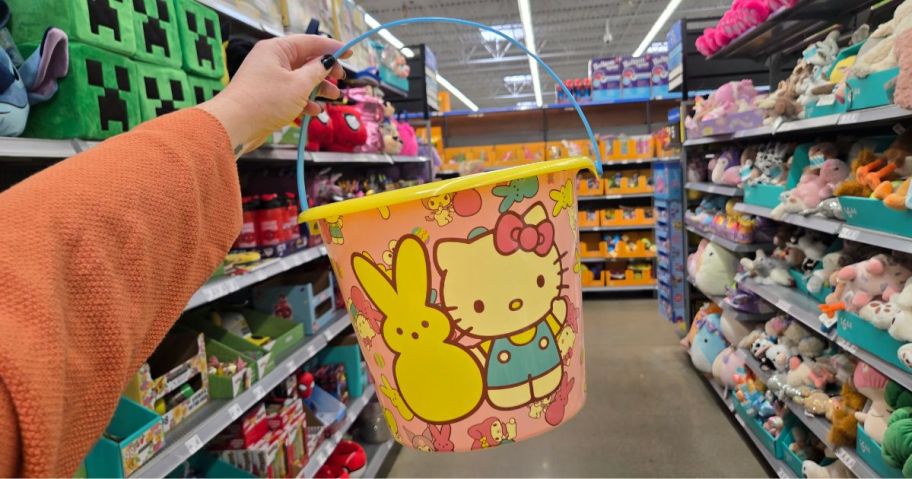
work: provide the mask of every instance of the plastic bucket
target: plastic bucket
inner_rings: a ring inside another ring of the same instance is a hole
[[[300,221],[319,222],[321,233],[393,437],[403,445],[427,451],[469,451],[515,442],[549,431],[578,413],[585,400],[585,368],[581,314],[582,300],[577,219],[577,172],[594,167],[591,159],[580,157],[535,163],[382,193],[309,209],[300,214]],[[303,162],[299,160],[299,186],[303,184]],[[428,20],[477,25],[454,19]],[[374,31],[407,21],[378,26]]]

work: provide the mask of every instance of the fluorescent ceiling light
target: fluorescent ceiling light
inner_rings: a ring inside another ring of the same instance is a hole
[[[449,91],[473,111],[478,111],[479,107],[466,96],[462,92],[443,77],[439,74],[437,74],[436,79],[439,84]]]
[[[655,37],[664,26],[671,16],[682,2],[682,0],[670,0],[668,4],[649,31],[639,46],[632,55],[635,57],[640,57],[650,45]]]
[[[524,37],[526,48],[533,54],[537,55],[534,33],[532,25],[532,18],[529,0],[518,0],[518,5],[520,14],[520,18],[523,26]],[[543,104],[542,95],[538,64],[535,59],[529,56],[529,63],[536,103],[540,108]]]
[[[522,41],[524,38],[523,26],[519,24],[506,24],[492,25],[491,28],[504,33],[512,37],[517,40]],[[490,31],[479,29],[483,41],[490,42],[495,42],[504,41],[502,37]]]

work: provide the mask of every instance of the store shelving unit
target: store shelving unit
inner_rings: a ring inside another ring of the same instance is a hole
[[[833,235],[838,234],[841,229],[844,225],[844,222],[817,216],[804,216],[796,214],[787,214],[778,220],[789,224]],[[735,210],[739,212],[772,219],[770,208],[742,203],[735,204]]]
[[[339,423],[337,431],[323,441],[312,454],[308,462],[297,477],[304,478],[314,477],[319,469],[324,464],[339,442],[348,431],[363,409],[373,397],[375,393],[375,389],[373,385],[368,385],[364,390],[362,396],[350,402],[347,409],[345,416]]]
[[[350,326],[350,319],[345,312],[341,312],[335,320],[314,336],[276,361],[276,367],[261,379],[251,385],[251,388],[230,400],[210,398],[207,404],[165,435],[165,447],[130,477],[163,477],[199,450],[210,440],[264,397],[269,391],[277,386],[289,375],[327,346],[329,342]],[[350,404],[349,411],[354,409]]]
[[[645,230],[650,230],[655,229],[655,225],[653,224],[651,225],[638,225],[616,226],[585,227],[580,227],[579,230],[581,232],[603,232],[622,231]]]
[[[685,184],[685,188],[691,190],[700,191],[706,193],[728,196],[733,197],[742,196],[744,191],[740,188],[705,182],[689,182]]]
[[[368,458],[367,464],[360,476],[364,478],[373,478],[378,477],[378,474],[386,459],[396,444],[394,440],[390,439],[380,444],[368,444],[364,445],[365,451]]]
[[[633,286],[617,286],[595,287],[583,287],[581,291],[591,293],[601,293],[624,292],[635,292],[654,291],[657,287],[654,285],[637,285]]]
[[[629,194],[617,194],[611,195],[589,196],[579,196],[578,199],[581,202],[608,201],[631,199],[637,199],[652,198],[652,193],[631,193]]]
[[[739,253],[748,253],[763,249],[765,250],[772,249],[773,245],[770,243],[738,243],[723,237],[713,234],[704,232],[690,226],[686,226],[687,231],[702,237],[714,243],[715,243],[732,252]]]
[[[853,448],[845,447],[835,447],[828,439],[831,423],[824,418],[807,413],[804,407],[789,399],[785,399],[784,402],[794,416],[802,422],[818,439],[835,452],[836,456],[858,477],[865,478],[878,477],[877,473],[864,462]],[[762,369],[757,359],[747,351],[740,348],[737,353],[744,359],[747,366],[762,382],[768,382],[771,373]]]

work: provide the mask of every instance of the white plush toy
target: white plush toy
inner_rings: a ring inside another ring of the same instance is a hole
[[[812,461],[808,460],[803,461],[802,466],[802,476],[811,479],[843,478],[847,479],[856,477],[845,465],[841,460],[837,459],[827,466],[822,466]]]
[[[737,258],[730,252],[712,242],[708,242],[700,255],[696,260],[694,279],[699,289],[708,295],[720,296],[725,294],[727,286],[731,284],[735,276]]]
[[[897,352],[898,358],[907,366],[912,367],[912,343],[912,324],[912,278],[906,281],[902,291],[898,294],[892,296],[890,301],[898,310],[888,327],[888,332],[893,338],[907,343],[899,348]]]
[[[903,33],[912,28],[912,0],[907,0],[896,8],[893,19],[880,25],[876,31],[871,34],[866,43],[859,52],[855,63],[850,70],[850,75],[860,78],[865,78],[871,74],[898,66],[897,58],[894,49],[895,41]]]
[[[840,269],[839,261],[841,257],[842,253],[839,251],[824,255],[821,261],[822,268],[814,271],[811,275],[807,282],[807,289],[812,293],[817,293],[822,290],[825,284],[828,284],[830,278],[834,273]]]
[[[783,261],[769,256],[762,250],[757,250],[754,261],[747,258],[741,258],[740,263],[745,271],[759,283],[764,284],[773,284],[790,287],[794,285],[794,281],[788,272],[788,265]]]

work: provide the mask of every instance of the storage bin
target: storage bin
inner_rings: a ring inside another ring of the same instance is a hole
[[[890,88],[886,87],[898,76],[900,71],[899,67],[895,67],[886,70],[875,72],[864,78],[850,77],[848,80],[851,102],[849,109],[851,111],[890,105],[893,103],[893,94],[895,90],[895,86]]]
[[[756,419],[749,415],[733,391],[730,398],[734,406],[736,414],[741,418],[752,433],[765,448],[776,457],[782,459],[776,447],[775,440],[770,433],[766,431]]]
[[[311,271],[284,275],[256,286],[252,291],[253,305],[258,311],[287,319],[303,325],[305,334],[313,335],[328,324],[335,316],[335,289],[332,273],[325,270],[313,270]]]
[[[174,0],[178,18],[178,29],[182,47],[183,69],[188,73],[217,79],[222,77],[225,72],[225,62],[219,18],[215,11],[193,0]]]
[[[330,364],[341,363],[344,367],[348,392],[351,399],[359,398],[363,393],[363,389],[365,385],[362,379],[362,356],[357,337],[353,335],[337,338],[325,349],[320,353],[319,360],[319,364]]]
[[[27,126],[23,136],[35,138],[102,140],[127,131],[141,122],[142,117],[139,98],[139,88],[134,61],[121,55],[85,44],[73,42],[69,44],[69,74],[59,81],[59,91],[48,101],[31,108]],[[23,54],[27,54],[28,47],[23,47]]]
[[[838,199],[846,219],[846,224],[907,237],[912,237],[912,212],[908,210],[896,210],[887,207],[879,199],[843,196]]]
[[[859,456],[879,477],[888,478],[896,478],[903,477],[902,470],[887,465],[882,456],[882,446],[865,433],[863,426],[860,423],[857,427],[856,451]]]
[[[139,94],[141,117],[141,121],[148,121],[177,110],[193,106],[195,103],[190,92],[187,75],[182,70],[142,63],[136,63],[137,82],[139,86]]]
[[[905,365],[897,356],[898,349],[907,343],[895,339],[884,330],[879,329],[869,322],[850,312],[844,311],[839,311],[837,327],[838,336],[843,338],[862,349],[908,373],[912,373],[912,369]]]
[[[621,287],[626,286],[649,286],[656,285],[656,279],[652,276],[652,267],[646,267],[636,271],[629,268],[624,272],[624,279],[612,279],[611,275],[609,274],[606,279],[606,286],[612,287],[613,286]]]
[[[236,352],[241,354],[250,359],[249,363],[254,369],[255,375],[254,380],[260,379],[275,368],[275,356],[271,349],[264,348],[213,324],[208,317],[212,310],[202,309],[189,315],[185,315],[181,320],[180,324],[186,327],[203,333],[207,339],[216,341]]]
[[[217,398],[233,398],[249,388],[256,377],[256,366],[255,359],[236,351],[213,339],[207,339],[205,343],[206,347],[207,358],[215,357],[222,362],[234,362],[240,357],[247,365],[246,369],[241,370],[230,376],[209,375],[209,387],[210,397]]]
[[[133,58],[142,62],[155,64],[174,69],[180,69],[182,65],[182,50],[178,28],[176,11],[173,2],[164,0],[133,0],[134,11],[133,16],[136,45]]]
[[[587,287],[601,287],[605,286],[606,276],[606,271],[601,264],[597,265],[593,264],[582,264],[582,286]]]
[[[87,477],[128,477],[164,447],[164,432],[161,418],[158,414],[127,398],[121,397],[113,416],[103,435],[86,456],[84,463]]]
[[[215,455],[207,451],[201,451],[194,455],[183,465],[179,466],[166,477],[170,478],[179,479],[187,477],[222,478],[257,478],[253,474],[236,467],[220,459]]]
[[[578,212],[578,224],[579,228],[596,227],[600,226],[600,218],[604,212],[600,210],[584,210]]]
[[[578,194],[581,196],[600,196],[604,194],[605,190],[605,183],[603,179],[595,177],[591,175],[587,175],[578,180]]]
[[[49,27],[56,27],[66,32],[71,42],[88,44],[127,56],[132,56],[136,52],[137,41],[135,36],[134,9],[135,2],[131,0],[109,0],[103,1],[89,0],[6,0],[13,15],[10,29],[17,44],[38,44]],[[57,97],[63,92],[58,92]]]

